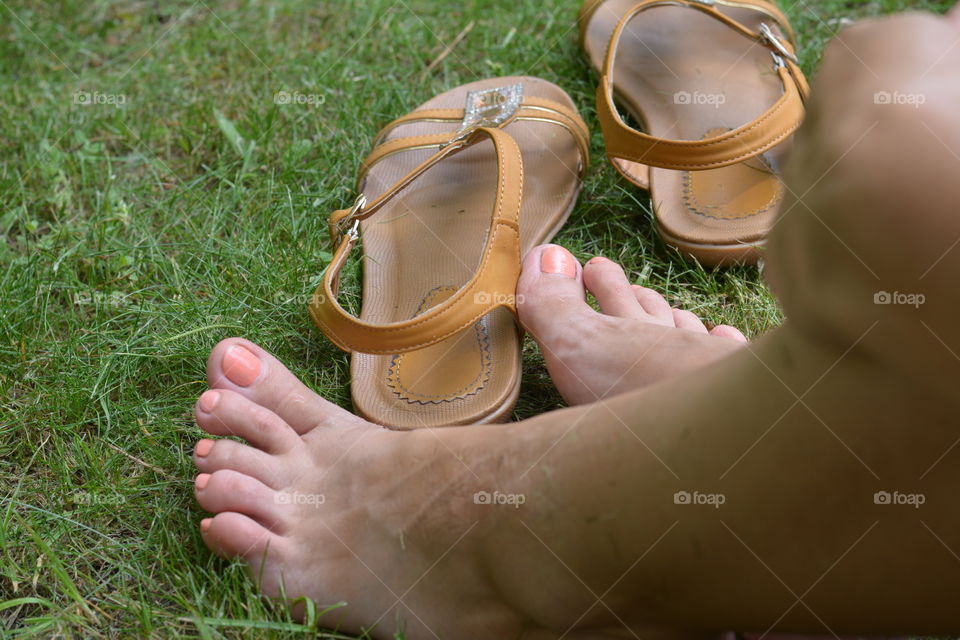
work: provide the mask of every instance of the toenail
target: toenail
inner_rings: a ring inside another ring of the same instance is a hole
[[[258,357],[241,345],[233,345],[226,353],[223,358],[223,370],[227,378],[239,386],[246,387],[253,383],[259,375],[261,366]]]
[[[542,252],[540,264],[542,273],[562,275],[571,278],[576,278],[576,262],[572,255],[567,251],[560,247],[552,246],[547,248]]]
[[[199,406],[201,410],[206,413],[212,412],[219,400],[220,395],[217,391],[209,390],[204,392],[199,399]]]
[[[207,439],[201,439],[197,444],[195,448],[195,452],[198,457],[205,457],[209,454],[212,449],[214,445],[214,441]]]
[[[598,256],[593,258],[586,264],[596,264],[604,262],[609,262],[609,260],[604,257],[600,256]]]
[[[212,518],[206,518],[200,521],[200,528],[202,532],[207,532],[210,528],[212,524]]]
[[[207,485],[211,476],[205,473],[204,474],[200,474],[196,477],[195,484],[196,488],[201,490],[205,488]]]

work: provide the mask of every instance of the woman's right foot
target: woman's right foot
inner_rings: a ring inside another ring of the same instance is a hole
[[[583,266],[564,248],[554,245],[536,247],[527,257],[518,286],[518,309],[521,323],[541,347],[551,378],[566,401],[572,404],[583,404],[644,387],[666,378],[702,367],[726,356],[746,345],[748,341],[738,329],[723,324],[710,329],[692,312],[673,309],[661,295],[650,289],[630,284],[622,268],[606,258],[594,258]],[[597,299],[603,313],[595,311],[586,302],[587,290]]]

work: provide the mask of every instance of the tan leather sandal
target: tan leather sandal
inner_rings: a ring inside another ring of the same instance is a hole
[[[770,1],[750,0],[587,0],[580,11],[581,45],[600,78],[597,94],[597,109],[610,162],[632,183],[649,191],[661,236],[669,243],[709,266],[756,261],[783,199],[785,188],[778,174],[793,133],[802,123],[809,86],[796,60],[793,33],[785,15]],[[630,127],[616,110],[615,97],[645,133]]]
[[[569,96],[550,82],[528,77],[507,77],[471,83],[438,96],[382,129],[360,171],[358,192],[363,193],[352,208],[334,212],[330,220],[330,236],[337,249],[309,308],[314,322],[337,346],[352,353],[352,394],[355,410],[370,421],[400,429],[483,423],[503,420],[510,414],[520,391],[522,337],[514,319],[516,286],[523,254],[551,238],[566,221],[576,201],[588,155],[588,131]],[[359,319],[349,314],[337,301],[339,273],[361,237],[363,248],[363,302]]]

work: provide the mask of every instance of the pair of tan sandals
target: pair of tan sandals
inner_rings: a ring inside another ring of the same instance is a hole
[[[336,251],[309,309],[314,322],[339,347],[352,353],[352,395],[356,411],[373,422],[399,429],[487,423],[505,419],[513,409],[520,389],[522,333],[515,322],[515,294],[522,258],[532,247],[549,241],[565,223],[576,202],[589,155],[589,132],[570,97],[560,87],[533,77],[508,77],[480,81],[443,93],[383,128],[360,169],[356,204],[331,215],[330,232]],[[778,169],[793,133],[801,124],[809,88],[795,56],[794,37],[786,17],[767,0],[587,0],[579,15],[582,48],[600,78],[596,107],[610,161],[631,183],[650,192],[660,233],[668,243],[710,267],[755,261],[785,193]],[[364,302],[358,319],[337,302],[340,272],[362,236]],[[645,133],[630,126],[615,108],[615,98]]]

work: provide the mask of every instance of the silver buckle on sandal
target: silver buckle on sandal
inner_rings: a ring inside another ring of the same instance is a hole
[[[359,237],[359,226],[360,220],[356,217],[365,207],[367,200],[365,195],[361,193],[356,200],[348,215],[338,221],[337,226],[342,235],[349,236],[352,241],[356,241]],[[352,221],[353,223],[351,227],[345,231],[345,227]]]
[[[479,91],[470,91],[467,96],[464,117],[459,128],[452,138],[440,148],[442,148],[461,143],[471,136],[477,129],[482,127],[495,128],[499,127],[512,118],[520,107],[523,99],[523,85],[519,83],[511,86]]]
[[[759,30],[760,34],[760,41],[769,45],[774,48],[781,57],[789,59],[795,64],[799,65],[800,63],[796,55],[789,51],[781,39],[775,35],[773,31],[767,23],[761,23]]]

